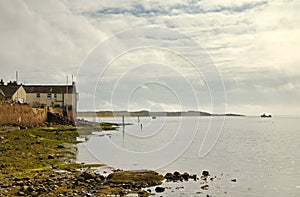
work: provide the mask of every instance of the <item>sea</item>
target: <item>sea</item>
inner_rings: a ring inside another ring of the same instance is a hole
[[[176,171],[183,173],[195,174],[201,179],[197,181],[164,182],[162,186],[166,188],[165,192],[156,194],[155,191],[153,196],[219,196],[248,197],[283,196],[300,196],[300,116],[275,116],[271,118],[264,118],[252,116],[239,117],[223,116],[205,117],[199,116],[197,117],[125,117],[124,124],[114,131],[93,132],[92,135],[81,135],[79,139],[83,142],[78,144],[77,163],[95,163],[106,164],[114,169],[135,170],[151,169],[163,174]],[[84,119],[97,122],[104,122],[123,123],[122,117],[102,118],[89,118]],[[209,172],[209,178],[205,181],[200,178],[204,170]],[[204,190],[203,185],[208,185]]]

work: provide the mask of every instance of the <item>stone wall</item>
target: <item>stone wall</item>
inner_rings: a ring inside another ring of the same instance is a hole
[[[64,119],[65,119],[71,124],[75,124],[76,118],[77,118],[75,110],[66,110],[59,108],[48,107],[48,111],[54,114],[59,114],[59,115],[64,117]]]
[[[47,116],[47,109],[45,108],[33,108],[29,105],[20,104],[14,103],[0,103],[0,125],[18,125],[31,126],[39,124],[46,122]]]

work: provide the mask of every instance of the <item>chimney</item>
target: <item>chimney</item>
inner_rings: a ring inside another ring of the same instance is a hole
[[[6,85],[12,85],[13,86],[14,85],[18,85],[16,81],[11,81]]]

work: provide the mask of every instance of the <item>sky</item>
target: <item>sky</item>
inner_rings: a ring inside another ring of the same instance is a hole
[[[19,74],[19,82],[26,84],[65,84],[67,75],[70,83],[72,74],[80,96],[78,110],[82,111],[93,110],[140,110],[165,111],[198,110],[219,113],[240,113],[250,115],[265,113],[284,115],[300,115],[300,12],[300,0],[241,0],[237,1],[229,0],[171,0],[162,1],[152,0],[143,1],[91,0],[53,0],[49,1],[29,0],[0,0],[0,77],[7,81],[14,80],[16,70]]]

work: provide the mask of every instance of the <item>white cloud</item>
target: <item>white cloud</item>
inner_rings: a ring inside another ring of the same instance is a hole
[[[207,51],[222,75],[227,89],[228,103],[228,111],[259,113],[269,105],[260,98],[274,105],[276,103],[281,106],[285,103],[291,103],[289,107],[278,107],[277,113],[284,109],[285,113],[300,111],[297,107],[299,95],[298,91],[300,74],[299,69],[300,56],[296,53],[300,50],[300,15],[298,11],[300,7],[300,1],[290,1],[276,0],[272,1],[256,0],[243,0],[239,1],[223,0],[185,1],[181,0],[167,1],[121,1],[117,0],[103,1],[64,0],[42,1],[7,1],[0,1],[0,61],[2,76],[5,80],[13,80],[15,70],[19,70],[21,81],[29,83],[51,83],[55,81],[59,83],[65,83],[65,74],[75,74],[81,62],[86,56],[97,44],[116,33],[136,27],[157,25],[161,27],[167,27],[185,34],[195,40]],[[121,75],[132,66],[140,65],[144,63],[155,62],[165,65],[170,65],[190,81],[202,88],[204,82],[196,79],[195,74],[183,61],[172,54],[151,50],[132,51],[117,59],[105,80],[107,87],[104,91],[109,92],[110,82]],[[90,83],[91,76],[97,74],[94,69],[84,71],[86,77],[84,81],[80,81],[82,95],[79,108],[83,110],[92,106],[86,103],[95,90]],[[152,74],[161,78],[165,77],[173,84],[178,81],[177,75],[167,70],[162,69],[157,71],[151,70]],[[144,73],[138,69],[130,75],[130,80],[122,82],[124,86],[129,86],[138,81]],[[95,104],[98,108],[104,109],[112,104],[123,109],[125,104],[115,103],[104,99]],[[159,35],[161,39],[152,41],[166,47],[170,46],[175,42],[164,35]],[[198,104],[205,108],[210,109],[208,96],[200,90],[197,96],[205,98],[205,102]],[[112,54],[120,48],[125,48],[121,40],[106,50]],[[166,108],[175,108],[175,103],[168,103],[168,97],[160,104]],[[187,42],[182,39],[176,42],[178,49],[182,49]],[[137,99],[132,106],[141,107],[148,104]],[[132,39],[131,42],[139,41],[153,38],[144,38],[142,34],[138,39]],[[190,55],[197,55],[195,51],[190,51]]]
[[[36,83],[45,80],[49,82],[53,81],[54,75],[69,74],[76,72],[76,68],[90,49],[103,39],[105,35],[102,31],[95,28],[90,24],[88,19],[78,15],[73,15],[67,7],[62,2],[58,1],[41,2],[39,1],[1,1],[0,6],[2,8],[0,13],[1,33],[0,61],[1,65],[5,66],[5,70],[6,76],[1,76],[8,80],[14,74],[15,70],[19,70],[21,80]],[[38,76],[31,81],[27,76],[21,74],[24,73]],[[65,75],[60,80],[64,82]]]

